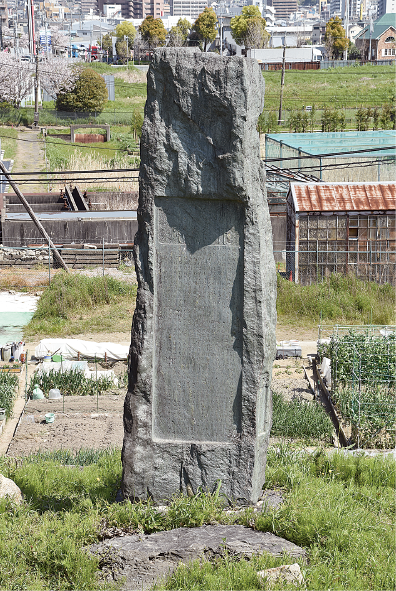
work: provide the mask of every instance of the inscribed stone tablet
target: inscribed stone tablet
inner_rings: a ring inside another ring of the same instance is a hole
[[[157,440],[196,442],[225,442],[235,433],[240,431],[241,419],[242,324],[243,300],[243,203],[201,199],[155,198],[155,229],[154,372],[153,405],[153,437]]]

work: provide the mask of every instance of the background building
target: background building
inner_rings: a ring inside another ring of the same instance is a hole
[[[0,13],[1,27],[8,27],[8,15],[7,0],[0,0]]]
[[[297,12],[298,6],[297,0],[269,0],[267,4],[272,5],[275,10],[275,20],[287,20],[291,14]]]
[[[372,31],[369,25],[364,28],[355,38],[355,44],[357,48],[361,50],[362,58],[370,60],[395,60],[396,56],[396,33],[395,14],[385,14],[373,24]],[[371,56],[369,55],[371,45]]]
[[[199,15],[199,14],[203,12],[205,8],[208,4],[207,0],[170,0],[170,14],[174,16],[185,17],[191,21],[195,21]]]
[[[391,14],[395,15],[396,11],[396,0],[379,0],[378,3],[377,13],[377,17],[379,18],[386,14]],[[395,26],[395,17],[393,23]]]

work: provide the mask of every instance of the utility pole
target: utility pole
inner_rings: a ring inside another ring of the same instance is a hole
[[[0,49],[3,50],[3,35],[2,28],[3,24],[2,19],[2,15],[0,12]]]
[[[348,35],[349,29],[349,0],[345,0],[345,6],[344,23],[346,35],[346,38],[349,39]],[[344,51],[344,60],[347,60],[348,54],[348,46]]]
[[[285,63],[286,41],[286,37],[285,35],[283,49],[282,66],[281,82],[280,97],[279,113],[278,118],[278,125],[281,125],[282,119],[282,110],[283,90],[284,86],[285,70]]]
[[[220,55],[223,56],[223,17],[219,17],[220,23]]]
[[[37,43],[36,48],[36,66],[34,86],[35,96],[35,102],[34,121],[33,125],[34,127],[38,127],[39,119],[38,104],[39,100],[38,101],[39,89],[39,46]]]
[[[129,39],[127,35],[124,35],[124,40],[126,40],[127,49],[126,53],[127,55],[127,71],[129,67],[128,59],[129,55],[129,48],[128,43]]]

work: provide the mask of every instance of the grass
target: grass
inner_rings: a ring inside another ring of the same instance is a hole
[[[0,127],[0,135],[1,149],[4,150],[4,159],[10,159],[15,160],[16,155],[17,151],[17,141],[18,133],[17,129],[6,127]]]
[[[324,107],[357,108],[361,106],[370,107],[379,106],[393,101],[394,91],[395,66],[366,66],[337,68],[326,70],[286,71],[283,98],[283,109],[288,110],[300,110],[307,105],[314,105],[318,110]],[[278,110],[281,75],[280,71],[263,73],[266,87],[265,94],[265,110]]]
[[[363,281],[350,274],[346,276],[333,274],[327,279],[320,283],[304,286],[285,280],[278,273],[278,286],[277,303],[278,323],[311,327],[325,321],[334,324],[373,324],[386,325],[395,323],[395,304],[396,300],[394,288],[389,284],[380,285],[373,282]]]
[[[322,407],[316,402],[309,402],[297,400],[293,400],[289,402],[284,401],[281,395],[273,391],[273,420],[271,432],[271,436],[291,438],[297,438],[305,440],[315,440],[330,444],[332,440],[333,428],[332,422]]]
[[[113,503],[121,478],[120,452],[115,450],[71,452],[67,450],[34,454],[22,459],[0,458],[0,472],[15,481],[24,494],[25,501],[19,507],[7,500],[0,500],[0,589],[48,590],[109,588],[110,584],[97,579],[98,559],[86,553],[84,548],[108,535],[108,531],[150,533],[182,526],[193,527],[206,523],[227,523],[236,521],[262,531],[270,531],[306,548],[308,561],[299,561],[308,590],[389,590],[395,587],[394,491],[395,483],[395,464],[392,458],[373,458],[335,453],[329,456],[320,450],[309,455],[300,448],[283,445],[269,449],[266,473],[266,488],[281,488],[286,502],[277,509],[256,513],[249,509],[232,515],[223,512],[221,489],[212,495],[201,493],[192,498],[176,495],[170,502],[169,512],[161,513],[150,503]],[[226,554],[212,562],[197,562],[181,567],[163,584],[157,584],[157,589],[262,589],[256,571],[297,560],[286,557],[274,558],[266,554],[248,561],[235,559]]]
[[[24,330],[24,336],[41,338],[46,335],[61,337],[88,332],[125,332],[130,330],[136,294],[136,286],[110,277],[89,277],[78,274],[68,274],[60,272],[53,279],[50,286],[45,289],[38,303],[38,307],[31,320]]]
[[[86,332],[130,332],[136,294],[136,286],[109,278],[89,278],[82,275],[66,274],[59,270],[51,282],[51,286],[45,288],[36,312],[24,332],[25,338],[33,336],[40,338],[47,336],[63,337]],[[302,330],[316,327],[321,322],[332,324],[395,324],[395,290],[390,284],[379,285],[375,283],[358,280],[353,276],[333,275],[322,283],[304,286],[282,279],[278,274],[278,287],[277,304],[278,324],[286,326],[297,327]],[[12,282],[10,277],[6,284],[12,288]]]

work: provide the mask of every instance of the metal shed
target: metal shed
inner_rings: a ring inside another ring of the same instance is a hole
[[[291,183],[287,198],[287,248],[288,252],[286,270],[296,282],[307,284],[321,280],[333,273],[353,273],[361,278],[378,282],[396,284],[396,182],[382,183],[311,183],[307,184]]]

